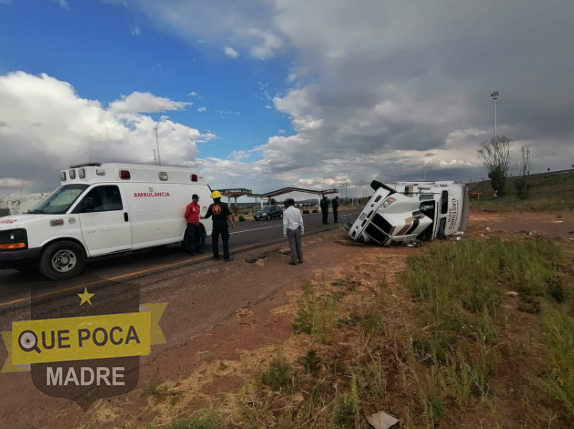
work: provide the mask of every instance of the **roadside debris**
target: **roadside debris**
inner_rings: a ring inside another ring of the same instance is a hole
[[[376,429],[388,429],[395,425],[399,420],[392,416],[384,412],[381,411],[366,417],[368,422],[372,426]]]
[[[469,196],[465,185],[451,181],[421,182],[393,182],[386,184],[373,180],[370,185],[375,192],[355,221],[345,223],[344,228],[353,240],[363,243],[374,243],[385,246],[394,246],[410,242],[414,240],[429,241],[436,239],[446,239],[450,236],[464,233],[467,227],[469,216]]]
[[[514,297],[518,296],[518,293],[513,291],[508,291],[510,292],[506,292],[506,295]]]
[[[261,260],[265,260],[268,257],[262,254],[256,257],[255,258],[254,256],[248,257],[244,260],[249,263],[255,263]]]

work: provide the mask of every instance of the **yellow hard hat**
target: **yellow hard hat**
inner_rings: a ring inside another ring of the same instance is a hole
[[[213,198],[211,199],[221,198],[221,196],[222,196],[220,192],[216,190],[217,191],[213,191],[211,197]]]

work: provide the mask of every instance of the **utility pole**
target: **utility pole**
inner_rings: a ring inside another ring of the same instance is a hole
[[[161,161],[159,148],[158,135],[158,130],[159,124],[156,124],[156,126],[154,128],[156,139],[157,153],[157,157],[158,165],[161,165]]]
[[[496,135],[497,115],[497,100],[499,96],[499,92],[497,91],[496,91],[492,93],[491,96],[494,101],[494,137],[496,140]]]
[[[155,149],[153,150],[154,154],[154,164],[157,165],[157,162],[156,151]]]

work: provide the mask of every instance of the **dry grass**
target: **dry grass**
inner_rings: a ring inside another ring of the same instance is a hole
[[[148,414],[153,416],[152,427],[191,428],[370,428],[365,416],[382,410],[398,418],[401,428],[516,428],[522,427],[569,428],[574,426],[574,311],[572,257],[557,244],[538,237],[488,238],[455,242],[434,242],[414,251],[410,257],[375,251],[353,269],[328,277],[320,270],[297,291],[290,294],[290,304],[273,310],[272,314],[291,317],[294,333],[283,343],[241,352],[238,361],[199,358],[200,365],[197,371],[185,380],[153,386],[147,389]],[[213,396],[203,393],[210,382],[225,376],[241,377],[242,384],[238,391]],[[196,415],[192,404],[200,398],[212,406]],[[518,299],[506,296],[508,290],[519,291]],[[519,311],[530,305],[534,307],[533,314]],[[239,311],[235,317],[240,318],[248,313]]]

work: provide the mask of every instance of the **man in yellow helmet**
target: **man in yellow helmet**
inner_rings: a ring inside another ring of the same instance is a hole
[[[211,237],[212,241],[213,259],[220,260],[218,243],[220,235],[222,239],[224,259],[224,261],[230,261],[229,246],[229,238],[228,221],[233,229],[235,228],[232,216],[227,203],[221,202],[221,193],[218,191],[213,191],[212,194],[213,203],[208,208],[205,216],[200,218],[203,219],[213,217],[213,228]]]

